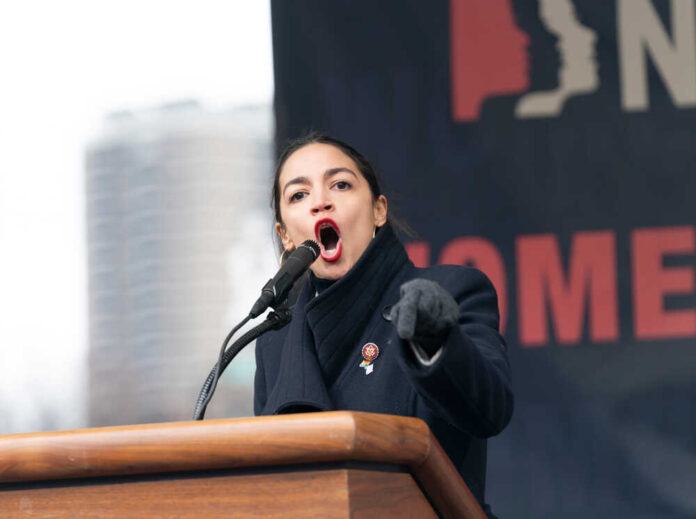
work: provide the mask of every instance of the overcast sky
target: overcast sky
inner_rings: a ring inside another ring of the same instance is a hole
[[[69,428],[84,425],[83,404],[87,345],[85,213],[83,160],[86,142],[96,134],[103,116],[112,111],[151,107],[189,97],[212,109],[250,103],[271,103],[273,89],[269,2],[261,0],[136,1],[60,0],[4,2],[0,7],[0,206],[0,414],[0,434],[29,431],[42,427]]]

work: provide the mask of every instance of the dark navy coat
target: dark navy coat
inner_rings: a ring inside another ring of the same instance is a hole
[[[381,413],[421,418],[429,425],[476,498],[484,506],[486,459],[486,438],[500,433],[510,420],[513,408],[513,398],[505,343],[498,331],[499,323],[496,292],[487,277],[475,268],[443,265],[422,269],[413,266],[388,224],[381,229],[350,272],[317,296],[310,282],[303,287],[293,308],[291,323],[280,330],[270,332],[257,340],[254,407],[256,415],[269,415],[289,412],[347,410]],[[459,326],[452,329],[444,343],[441,356],[430,366],[423,365],[414,355],[410,345],[399,338],[388,316],[388,308],[399,300],[399,286],[415,277],[436,281],[452,294],[460,308]],[[371,373],[361,367],[363,344],[373,342],[380,348]]]

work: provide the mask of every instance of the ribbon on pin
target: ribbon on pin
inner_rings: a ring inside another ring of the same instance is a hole
[[[375,359],[379,356],[379,347],[374,343],[366,343],[362,348],[362,356],[363,360],[360,364],[359,367],[364,369],[367,376],[372,373],[374,369],[374,364]]]

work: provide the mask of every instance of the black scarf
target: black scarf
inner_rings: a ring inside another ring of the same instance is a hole
[[[266,403],[263,414],[276,414],[297,408],[325,411],[333,410],[334,406],[327,390],[337,378],[349,355],[354,354],[354,348],[375,312],[380,311],[377,307],[384,293],[409,260],[403,247],[388,224],[379,230],[368,247],[350,271],[314,298],[315,289],[308,280],[302,289],[292,312],[292,321],[284,342],[278,376]]]

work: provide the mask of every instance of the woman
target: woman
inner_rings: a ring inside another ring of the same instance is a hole
[[[273,189],[277,232],[284,248],[290,251],[309,238],[319,241],[322,255],[311,267],[309,279],[302,288],[294,306],[291,324],[256,341],[255,413],[264,415],[306,411],[350,410],[419,417],[427,423],[482,506],[490,513],[484,502],[486,438],[499,433],[510,420],[513,404],[505,342],[498,332],[497,298],[493,286],[480,271],[467,267],[442,265],[423,269],[415,268],[390,227],[386,199],[381,193],[373,169],[363,156],[345,143],[325,136],[312,135],[291,144],[280,157]]]

